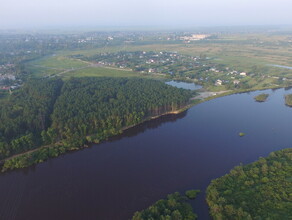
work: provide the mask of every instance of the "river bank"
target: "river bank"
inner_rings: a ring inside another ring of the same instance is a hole
[[[54,144],[43,146],[26,152],[11,156],[11,157],[4,159],[0,161],[0,167],[2,170],[2,172],[19,168],[23,168],[39,163],[43,162],[50,158],[56,157],[70,151],[74,151],[82,149],[87,148],[90,143],[94,143],[97,144],[108,139],[109,138],[121,134],[128,129],[135,127],[148,121],[156,119],[166,115],[178,114],[185,111],[194,106],[201,103],[217,98],[234,94],[238,94],[243,93],[250,92],[253,90],[231,90],[214,92],[208,91],[204,91],[204,89],[199,90],[199,94],[190,99],[190,103],[188,105],[174,111],[167,112],[154,116],[149,117],[138,123],[118,129],[114,130],[113,133],[107,136],[103,139],[91,139],[90,135],[85,138],[90,141],[88,141],[83,145],[79,147],[64,147],[61,141]],[[50,155],[41,159],[31,159],[37,156],[33,156],[40,154],[45,154]]]
[[[220,177],[227,173],[235,166],[241,163],[246,164],[266,156],[271,152],[291,146],[291,122],[286,119],[292,117],[292,110],[283,104],[283,98],[285,94],[290,94],[291,90],[280,89],[263,91],[271,96],[266,102],[260,104],[254,101],[253,97],[263,92],[252,92],[227,96],[207,102],[202,103],[182,114],[166,116],[151,120],[124,131],[123,133],[88,149],[69,153],[29,168],[4,173],[0,175],[0,191],[1,196],[0,207],[1,219],[11,219],[18,220],[29,219],[34,220],[41,219],[46,220],[59,218],[77,220],[84,218],[89,219],[130,219],[134,212],[144,209],[168,194],[178,191],[182,193],[187,190],[193,188],[202,190],[193,204],[199,220],[210,220],[208,207],[205,201],[205,191],[211,180]],[[248,134],[243,139],[238,136],[240,130]]]
[[[5,172],[9,170],[12,170],[20,168],[25,168],[36,164],[41,163],[51,158],[59,156],[67,152],[79,150],[87,148],[92,144],[98,144],[104,141],[106,141],[110,138],[121,134],[127,130],[134,127],[142,124],[149,121],[168,115],[175,115],[183,112],[193,106],[197,102],[193,101],[190,104],[179,109],[171,111],[166,112],[155,116],[151,116],[146,118],[139,123],[128,126],[123,127],[114,131],[112,135],[108,135],[105,139],[99,139],[95,141],[89,141],[80,147],[64,148],[62,141],[52,144],[44,146],[39,147],[29,151],[14,155],[8,158],[4,159],[0,161],[0,166],[1,172]],[[47,158],[31,161],[31,158],[34,158],[36,153],[37,154],[44,152],[56,151],[57,149],[57,153],[49,156]],[[87,141],[90,139],[91,135],[86,136]],[[57,148],[62,148],[62,150],[58,152]]]

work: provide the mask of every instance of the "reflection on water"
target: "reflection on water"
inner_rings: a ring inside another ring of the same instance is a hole
[[[288,69],[292,70],[292,67],[288,66],[280,65],[272,64],[269,66],[277,67],[281,68]]]
[[[197,85],[194,83],[190,83],[178,81],[168,81],[170,82],[166,82],[166,84],[179,88],[187,89],[192,90],[197,90],[202,88],[202,86],[198,85]]]
[[[164,115],[158,118],[144,122],[145,123],[140,124],[126,130],[120,135],[119,135],[109,138],[108,142],[109,141],[116,141],[121,139],[124,137],[132,137],[137,135],[140,133],[144,133],[146,130],[159,128],[162,125],[166,123],[172,122],[176,122],[179,119],[181,119],[185,117],[187,113],[187,111],[185,111],[178,114],[174,114]]]

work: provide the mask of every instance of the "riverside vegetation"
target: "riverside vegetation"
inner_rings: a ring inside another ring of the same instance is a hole
[[[188,105],[193,92],[186,90],[176,88],[165,84],[159,81],[143,79],[111,78],[73,78],[66,81],[59,79],[35,79],[28,82],[20,89],[16,91],[9,97],[1,100],[0,111],[0,157],[3,163],[2,171],[10,169],[21,168],[29,166],[36,163],[42,162],[48,158],[57,156],[67,151],[81,148],[92,142],[98,143],[106,139],[111,136],[121,133],[123,129],[135,125],[153,117],[170,112],[176,111]]]
[[[285,104],[290,107],[292,107],[292,94],[289,94],[285,96]]]
[[[14,74],[16,78],[13,83],[8,80],[2,81],[3,86],[8,86],[22,84],[29,76],[42,77],[60,76],[68,79],[71,76],[142,76],[135,71],[125,71],[123,64],[116,60],[117,56],[126,57],[127,65],[134,64],[125,68],[146,72],[148,77],[164,77],[195,81],[201,84],[210,91],[228,91],[232,92],[291,86],[292,70],[271,64],[290,65],[291,44],[289,35],[278,32],[273,34],[245,33],[220,34],[212,39],[186,43],[179,40],[182,34],[165,33],[163,37],[158,32],[145,37],[143,33],[111,33],[111,41],[108,33],[91,33],[68,35],[64,39],[63,35],[8,35],[0,39],[1,52],[0,57],[1,71],[6,71],[4,75]],[[99,142],[121,132],[124,128],[129,127],[148,119],[170,111],[174,111],[188,104],[190,92],[168,87],[158,82],[137,79],[133,80],[101,78],[102,79],[84,78],[64,81],[60,79],[34,80],[29,81],[11,95],[6,91],[0,91],[0,157],[3,171],[10,169],[25,167],[41,162],[50,157],[55,157],[68,151],[85,147],[88,142]],[[236,167],[231,173],[213,182],[208,189],[208,200],[212,216],[216,219],[289,219],[291,207],[281,209],[286,200],[291,203],[291,197],[288,193],[291,188],[291,152],[287,158],[285,153],[277,152],[270,155],[265,166],[262,159],[252,165]],[[106,57],[106,62],[115,63],[118,68],[107,68],[94,64],[101,56]],[[292,106],[292,95],[286,95],[285,99],[286,105]],[[137,70],[135,60],[145,59],[143,63]],[[137,55],[131,58],[129,51]],[[139,56],[145,51],[144,58]],[[174,217],[180,215],[175,211]],[[177,51],[175,54],[167,51]],[[129,39],[134,43],[128,44]],[[239,74],[246,71],[246,75]],[[287,177],[287,163],[289,168]],[[142,35],[144,40],[139,40]],[[154,61],[146,63],[150,59]],[[238,136],[244,136],[243,132]],[[281,184],[286,184],[284,188]]]
[[[265,102],[269,96],[269,94],[261,93],[263,94],[260,94],[254,97],[255,101],[260,102]]]
[[[231,170],[229,174],[214,180],[211,183],[207,189],[207,202],[210,208],[210,213],[215,220],[226,219],[255,219],[253,220],[268,219],[274,220],[283,219],[292,219],[292,213],[292,148],[273,152],[266,158],[261,158],[257,161],[251,164],[244,166],[240,165]]]
[[[181,194],[177,192],[172,194],[168,195],[166,199],[162,199],[158,201],[152,205],[148,208],[139,212],[136,212],[132,218],[132,220],[147,220],[151,219],[164,220],[172,220],[180,219],[189,220],[193,220],[197,219],[197,215],[193,212],[192,206],[187,202],[188,198],[184,196],[180,195]],[[198,190],[190,190],[192,191],[188,191],[191,195],[192,199],[196,198],[194,197],[194,193],[197,194]]]

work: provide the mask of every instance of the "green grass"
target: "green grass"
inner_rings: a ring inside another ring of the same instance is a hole
[[[227,39],[228,43],[224,43],[227,37],[223,37],[222,39],[215,42],[206,43],[199,42],[187,45],[181,44],[156,44],[133,46],[135,45],[130,45],[114,47],[108,47],[85,51],[75,51],[71,54],[82,54],[86,56],[106,52],[112,53],[119,51],[157,51],[155,52],[164,51],[176,51],[182,54],[197,56],[204,54],[212,58],[212,62],[220,64],[224,64],[232,69],[252,73],[258,73],[271,76],[292,77],[292,71],[290,70],[273,67],[268,65],[272,64],[287,65],[287,66],[291,65],[292,52],[285,47],[281,46],[277,46],[277,49],[272,48],[251,42],[249,43],[243,43],[245,42],[257,37],[257,35],[253,36],[234,36]],[[282,38],[276,37],[270,39],[263,36],[259,35],[264,40],[270,41],[273,43]],[[238,43],[238,37],[244,42],[242,43]]]
[[[152,76],[145,74],[143,74],[129,70],[107,67],[95,67],[90,65],[92,64],[76,59],[69,58],[65,56],[74,54],[75,52],[64,51],[54,56],[49,56],[26,63],[26,69],[31,73],[33,77],[40,77],[53,75],[57,75],[65,78],[76,77],[105,77],[103,76],[112,77],[136,77],[157,78],[161,78],[161,76]]]
[[[121,70],[117,69],[113,69],[101,67],[91,67],[87,68],[70,72],[63,74],[62,76],[66,78],[71,77],[114,77],[142,77],[143,75],[136,72],[130,71]]]
[[[40,77],[58,74],[64,71],[69,70],[83,68],[89,65],[88,63],[75,59],[73,59],[66,57],[62,55],[55,55],[53,56],[48,56],[26,63],[26,70],[30,72],[34,77]]]
[[[63,71],[63,70],[52,69],[44,67],[32,65],[28,64],[27,66],[26,64],[26,70],[34,77],[39,77],[52,75],[57,74]]]
[[[79,68],[87,66],[88,64],[84,62],[79,60],[73,59],[60,55],[56,55],[54,56],[48,56],[34,61],[30,62],[31,65],[40,66],[48,68],[52,68],[61,70],[75,68]]]
[[[285,84],[272,77],[292,79],[292,70],[283,69],[274,67],[268,65],[273,64],[292,66],[292,50],[290,46],[279,44],[279,42],[288,42],[289,39],[285,35],[255,34],[230,34],[228,35],[221,35],[218,39],[210,41],[199,41],[188,44],[178,43],[172,44],[159,42],[142,45],[128,45],[107,47],[85,50],[59,51],[53,56],[48,56],[28,63],[27,68],[35,77],[51,75],[56,75],[68,70],[62,76],[67,77],[74,76],[78,77],[87,76],[103,76],[122,77],[120,76],[131,77],[136,76],[145,77],[143,74],[116,69],[110,69],[90,67],[86,68],[90,64],[76,59],[72,59],[67,56],[81,54],[87,56],[106,52],[111,53],[121,51],[175,51],[182,54],[197,56],[203,54],[211,58],[210,62],[220,64],[224,64],[231,69],[247,72],[250,74],[255,73],[259,76],[248,76],[240,81],[246,82],[251,90],[284,86],[291,85],[288,79]],[[208,84],[207,90],[214,91],[228,90],[225,86],[217,87]]]
[[[65,56],[75,53],[73,52],[66,52],[62,52],[54,56],[49,56],[39,59],[30,62],[26,64],[26,69],[35,77],[40,77],[52,75],[58,75],[65,78],[72,77],[101,77],[105,76],[112,77],[150,77],[148,76],[143,76],[142,74],[129,70],[125,70],[116,68],[104,67],[93,67],[89,65],[91,64],[77,59],[72,59]]]

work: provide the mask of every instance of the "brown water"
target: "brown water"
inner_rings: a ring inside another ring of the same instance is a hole
[[[219,98],[196,106],[177,116],[168,116],[148,122],[128,130],[122,135],[111,140],[84,150],[71,153],[48,161],[28,169],[15,171],[0,175],[0,220],[25,220],[70,219],[94,220],[129,219],[135,211],[145,208],[157,200],[164,197],[168,194],[177,191],[183,192],[188,189],[199,189],[204,192],[211,179],[224,175],[233,167],[241,162],[245,164],[256,160],[260,156],[267,156],[270,152],[291,146],[292,140],[292,109],[285,106],[283,95],[292,92],[283,89],[264,91],[271,94],[266,103],[258,103],[253,100],[254,96],[262,92],[254,92],[247,94],[240,94]],[[200,193],[198,199],[193,203],[195,211],[201,220],[209,219],[208,210],[204,198],[204,193]],[[247,134],[241,139],[238,135],[239,131]]]

